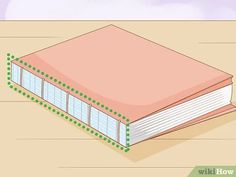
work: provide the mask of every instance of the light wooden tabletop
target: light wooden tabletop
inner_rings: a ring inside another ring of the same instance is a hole
[[[30,177],[55,176],[60,177],[87,176],[162,176],[182,177],[188,175],[194,166],[201,165],[235,165],[236,133],[236,113],[231,113],[203,123],[157,138],[141,143],[133,147],[129,153],[118,151],[82,131],[64,120],[25,98],[7,87],[6,80],[6,53],[10,52],[19,57],[54,44],[109,24],[114,24],[161,44],[218,68],[236,76],[236,34],[236,22],[212,21],[184,21],[115,21],[76,21],[41,21],[37,22],[29,21],[1,21],[0,26],[0,99],[1,112],[0,137],[1,141],[0,162],[0,176],[19,176]],[[232,100],[236,104],[236,94],[234,93]],[[234,91],[236,88],[236,84],[234,84]]]

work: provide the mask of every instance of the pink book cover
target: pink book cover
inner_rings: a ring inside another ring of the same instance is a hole
[[[210,66],[151,41],[120,28],[113,25],[110,25],[93,31],[25,56],[21,57],[22,60],[67,84],[108,106],[114,110],[123,114],[132,122],[139,120],[151,114],[173,106],[228,85],[232,84],[232,75]],[[120,117],[116,116],[108,111],[107,114],[125,123]],[[235,107],[231,106],[220,111],[220,112],[232,110]],[[100,107],[90,102],[91,105],[100,110]],[[23,67],[24,64],[15,63]],[[47,78],[43,78],[49,82],[51,81]],[[37,72],[31,72],[37,75]],[[83,101],[88,102],[85,98]]]

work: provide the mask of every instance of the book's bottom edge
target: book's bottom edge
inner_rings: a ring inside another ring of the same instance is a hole
[[[98,140],[101,140],[101,142],[111,146],[112,148],[113,146],[116,151],[118,149],[125,152],[129,152],[130,148],[129,147],[119,143],[118,141],[114,140],[108,136],[104,134],[98,130],[76,118],[60,108],[59,108],[55,105],[51,103],[27,89],[18,84],[13,81],[12,82],[10,86],[9,84],[9,87],[20,93],[21,93],[33,102],[35,102],[39,104],[46,109],[56,114],[57,116],[62,117],[69,122],[70,122],[78,127],[85,132],[86,132],[92,136],[97,137]],[[91,129],[92,131],[93,129],[93,133],[91,133]],[[88,131],[88,127],[89,129],[90,131]],[[50,109],[47,108],[51,107],[50,108]]]
[[[133,144],[130,146],[133,146],[142,142],[145,141],[155,138],[159,137],[160,136],[174,132],[182,129],[185,128],[198,124],[202,123],[207,121],[218,117],[236,111],[236,106],[232,104],[228,104],[230,105],[227,105],[211,112],[209,113],[194,119],[172,128],[156,135],[142,141]]]

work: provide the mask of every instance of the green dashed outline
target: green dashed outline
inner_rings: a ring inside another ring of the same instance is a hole
[[[97,101],[85,94],[73,88],[59,80],[40,70],[24,61],[14,57],[15,56],[8,53],[7,56],[7,83],[9,87],[20,94],[37,103],[46,109],[54,113],[84,130],[85,131],[103,140],[117,148],[126,152],[129,152],[130,148],[130,131],[129,124],[130,120],[120,113]],[[81,97],[82,97],[95,104],[101,108],[105,111],[113,114],[116,115],[126,121],[126,146],[128,147],[122,146],[123,145],[117,143],[113,140],[106,136],[100,133],[91,127],[87,125],[80,121],[74,120],[74,118],[70,116],[66,113],[56,108],[52,105],[49,103],[42,103],[44,102],[39,100],[42,100],[37,98],[33,96],[32,96],[23,90],[16,87],[12,84],[11,79],[11,62],[14,60],[25,66],[43,76],[44,77],[48,78],[54,83],[63,87],[69,91],[74,93]]]

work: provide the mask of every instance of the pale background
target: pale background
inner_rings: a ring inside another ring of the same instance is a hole
[[[158,20],[225,20],[236,19],[236,0],[111,0],[49,0],[1,0],[0,3],[0,19],[13,20],[60,20],[64,19],[71,20],[112,20],[151,20],[149,19]]]
[[[144,142],[133,147],[129,153],[124,153],[116,150],[104,143],[85,133],[81,130],[20,95],[7,87],[6,82],[6,66],[5,57],[7,52],[13,53],[18,57],[101,27],[109,24],[113,24],[185,54],[236,76],[236,34],[236,21],[225,22],[221,21],[180,21],[176,22],[172,21],[96,21],[40,21],[36,22],[30,21],[6,21],[0,23],[0,109],[1,113],[0,136],[0,176],[14,177],[12,176],[37,177],[48,176],[53,177],[104,176],[168,176],[183,177],[188,175],[194,166],[199,165],[236,165],[235,155],[236,143],[236,113],[232,113],[149,141]],[[232,102],[236,103],[236,94],[234,93]]]

